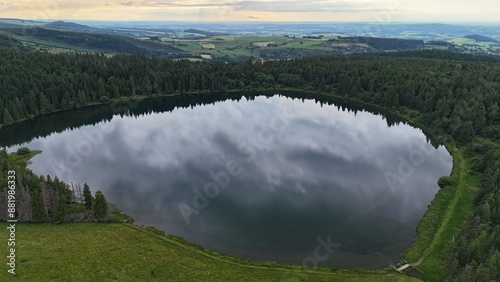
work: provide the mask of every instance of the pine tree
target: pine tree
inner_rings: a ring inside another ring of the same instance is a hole
[[[133,75],[130,75],[129,78],[128,82],[128,86],[129,86],[131,90],[132,88],[132,95],[135,95],[135,91],[136,87],[135,79]]]
[[[107,94],[104,81],[102,78],[100,78],[98,79],[97,88],[97,100],[104,99],[104,97],[107,97]]]
[[[40,194],[40,193],[39,189],[35,189],[32,194],[32,218],[34,222],[43,222],[46,220],[44,203]]]
[[[77,102],[76,107],[78,108],[86,104],[87,104],[87,97],[83,90],[79,90],[77,96]]]
[[[4,172],[5,173],[8,169],[9,167],[9,163],[7,151],[5,149],[1,149],[0,152],[0,178]]]
[[[64,222],[67,214],[66,205],[67,198],[65,194],[61,193],[60,192],[59,199],[56,214],[56,222]]]
[[[33,91],[30,91],[29,94],[24,97],[24,103],[26,106],[26,107],[28,114],[31,114],[36,115],[37,113],[37,108],[35,100],[35,95]]]
[[[3,124],[8,125],[12,124],[14,121],[12,116],[7,108],[5,108],[4,113],[3,120]]]
[[[87,183],[85,183],[84,186],[83,193],[84,201],[86,208],[87,209],[91,209],[92,205],[92,195],[89,187]]]
[[[48,113],[52,110],[52,106],[50,104],[49,100],[45,94],[41,92],[39,95],[39,112],[43,114]]]
[[[119,89],[117,85],[114,85],[113,90],[113,98],[116,98],[114,99],[120,98],[120,93]]]
[[[97,191],[95,195],[95,199],[93,207],[93,213],[94,217],[98,219],[102,219],[106,217],[108,210],[108,208],[106,200],[102,192],[101,191]]]
[[[8,108],[9,112],[14,120],[18,120],[22,117],[21,116],[19,112],[19,111],[13,102],[10,102]]]

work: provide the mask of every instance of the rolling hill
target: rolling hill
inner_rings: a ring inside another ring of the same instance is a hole
[[[3,42],[8,38],[25,43],[31,46],[42,46],[46,49],[52,46],[76,51],[89,52],[98,52],[114,54],[137,54],[149,56],[180,58],[188,56],[184,51],[169,45],[150,41],[145,41],[123,36],[102,34],[97,34],[85,32],[67,31],[38,27],[22,28],[17,27],[13,28],[0,28],[0,32],[4,34]],[[76,28],[83,28],[60,22],[50,26],[72,26]]]
[[[480,35],[476,34],[472,35],[468,35],[463,37],[465,38],[472,39],[478,42],[489,42],[498,43],[499,41],[490,37]]]
[[[60,30],[73,31],[83,32],[94,33],[99,33],[100,29],[99,28],[95,28],[85,25],[78,24],[70,22],[60,21],[55,21],[57,22],[52,22],[44,25],[45,28]]]

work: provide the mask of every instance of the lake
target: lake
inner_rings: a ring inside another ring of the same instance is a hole
[[[274,261],[311,266],[330,266],[338,268],[376,268],[399,262],[399,256],[414,240],[416,226],[439,189],[437,182],[440,176],[450,175],[453,161],[449,153],[423,132],[386,113],[340,101],[296,95],[257,95],[227,94],[217,96],[205,94],[162,98],[119,105],[92,107],[71,112],[52,114],[3,129],[0,133],[0,145],[9,147],[10,152],[22,146],[44,151],[32,159],[30,167],[37,174],[56,176],[69,183],[88,183],[93,191],[102,190],[108,200],[136,219],[136,223],[154,227],[216,251],[256,261]]]

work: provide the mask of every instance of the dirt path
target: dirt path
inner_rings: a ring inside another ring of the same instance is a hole
[[[457,203],[463,192],[466,188],[465,185],[466,169],[465,162],[462,156],[460,151],[456,147],[454,141],[453,142],[455,157],[458,158],[458,167],[460,175],[459,177],[459,181],[455,195],[446,212],[444,218],[433,239],[429,245],[425,250],[423,254],[417,262],[410,263],[406,264],[396,270],[400,272],[410,266],[415,267],[419,266],[425,259],[429,254],[440,239],[441,235],[446,228],[454,212],[457,207]]]
[[[124,225],[135,229],[139,231],[176,245],[184,249],[189,251],[194,252],[200,255],[211,259],[229,264],[241,267],[249,268],[266,270],[271,271],[280,271],[290,273],[320,275],[339,277],[371,277],[369,276],[378,277],[392,277],[398,275],[397,273],[361,273],[357,274],[355,273],[349,274],[344,272],[342,273],[336,273],[319,271],[303,269],[295,269],[263,266],[247,264],[244,264],[219,257],[215,255],[210,254],[185,244],[176,241],[167,237],[169,236],[155,234],[142,229],[142,228],[133,224],[127,223],[121,223]]]

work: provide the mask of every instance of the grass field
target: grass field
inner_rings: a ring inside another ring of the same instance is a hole
[[[496,43],[488,42],[480,42],[473,39],[465,38],[455,38],[447,41],[460,47],[464,47],[468,45],[470,50],[480,50],[487,53],[492,53],[487,50],[494,45],[496,45]],[[476,47],[472,47],[473,44]]]
[[[133,227],[117,223],[40,224],[18,223],[16,229],[16,256],[17,262],[15,275],[9,274],[7,265],[3,263],[3,269],[0,273],[0,281],[148,281],[152,280],[161,281],[363,281],[419,281],[397,273],[392,270],[365,270],[335,271],[320,269],[304,270],[296,266],[288,266],[271,263],[252,263],[204,252],[165,236],[156,234],[143,228]],[[0,223],[0,238],[8,238],[6,223]],[[2,249],[7,253],[7,243]]]
[[[295,38],[280,36],[256,37],[258,36],[217,36],[196,40],[180,40],[176,39],[174,46],[185,51],[196,53],[200,53],[209,51],[216,57],[221,57],[226,55],[232,58],[243,56],[260,58],[260,50],[273,49],[281,49],[290,48],[314,50],[331,51],[333,47],[322,45],[322,44],[332,37],[327,37],[320,39]],[[252,48],[248,47],[253,43],[260,48]],[[271,47],[265,46],[270,43],[279,45]],[[163,41],[168,42],[170,39],[165,38]]]

